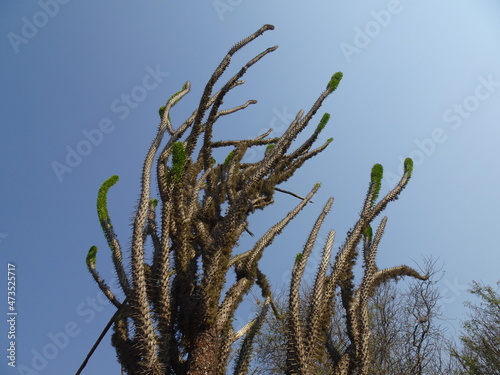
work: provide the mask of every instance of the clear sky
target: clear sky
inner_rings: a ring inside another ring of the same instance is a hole
[[[235,72],[246,61],[268,46],[279,45],[278,50],[265,58],[246,75],[246,84],[234,91],[225,104],[228,108],[253,98],[260,102],[222,122],[217,134],[223,139],[255,137],[272,126],[278,136],[299,109],[308,109],[334,72],[342,70],[345,79],[321,110],[333,115],[323,137],[336,139],[330,147],[301,170],[285,187],[305,195],[317,180],[324,184],[314,201],[265,254],[263,267],[277,289],[283,284],[319,210],[329,196],[335,196],[334,207],[323,230],[337,229],[337,249],[358,215],[374,162],[383,164],[387,175],[383,187],[388,192],[404,157],[414,157],[414,176],[399,200],[385,210],[390,219],[379,250],[379,265],[385,267],[406,263],[414,266],[428,256],[438,259],[446,271],[438,286],[444,297],[443,312],[451,319],[450,328],[458,327],[464,312],[462,301],[469,298],[465,291],[472,280],[493,284],[499,277],[498,224],[500,176],[500,8],[495,0],[391,1],[269,1],[222,0],[201,2],[158,0],[135,2],[115,1],[41,0],[37,2],[3,2],[0,6],[1,101],[0,174],[0,261],[3,295],[7,294],[7,263],[16,265],[16,369],[7,366],[8,332],[6,297],[2,297],[0,374],[73,374],[115,309],[106,303],[85,267],[85,256],[91,244],[99,247],[97,266],[103,277],[111,282],[114,278],[107,248],[97,220],[95,200],[100,183],[117,173],[121,180],[109,193],[109,210],[123,245],[129,240],[130,221],[138,195],[141,164],[158,123],[158,108],[189,79],[193,89],[172,115],[179,122],[193,111],[208,78],[230,46],[268,22],[277,26],[237,54],[227,75]],[[120,374],[108,336],[91,360],[84,374]],[[256,215],[251,228],[257,235],[298,202],[290,196],[276,195],[276,206]],[[243,325],[251,314],[242,310],[236,324]]]

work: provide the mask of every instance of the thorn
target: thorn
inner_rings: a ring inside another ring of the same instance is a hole
[[[289,191],[275,187],[275,190],[283,193],[288,194],[297,198],[303,200],[306,198],[299,195]],[[311,199],[309,202],[310,203],[314,203]]]
[[[244,228],[247,233],[250,234],[253,238],[254,235],[248,228],[246,225],[245,228]]]

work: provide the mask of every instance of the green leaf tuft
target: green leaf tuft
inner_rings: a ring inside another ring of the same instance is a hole
[[[235,154],[235,150],[232,150],[227,156],[224,161],[223,165],[227,167],[229,165],[233,158]]]
[[[319,124],[318,123],[317,130],[319,132],[321,132],[325,127],[330,118],[330,114],[329,113],[325,113],[322,117]]]
[[[382,183],[383,173],[383,166],[380,164],[375,164],[372,168],[371,174],[372,204],[376,204],[375,203],[378,198],[380,191]]]
[[[96,246],[92,246],[89,250],[86,257],[86,263],[89,268],[92,266],[95,266],[96,261],[96,257],[97,251],[98,250]]]
[[[150,201],[150,205],[154,206],[152,207],[157,207],[158,203],[158,199],[151,199]]]
[[[365,229],[363,233],[363,234],[368,241],[370,243],[371,243],[373,235],[373,230],[371,226],[369,224]]]
[[[169,99],[170,100],[176,96],[181,92],[186,89],[187,85],[187,83],[184,83],[181,90],[180,90],[172,95]],[[176,99],[172,104],[172,107],[177,104],[177,102],[181,99],[180,98]]]
[[[186,161],[186,153],[182,142],[175,142],[172,147],[172,167],[170,171],[170,178],[175,181],[179,181],[183,171]]]
[[[413,169],[413,160],[410,158],[406,158],[404,162],[404,173],[409,175],[410,176],[411,176]]]
[[[159,112],[158,110],[160,118],[161,119],[163,119],[163,116],[166,106],[161,106],[160,108],[159,106]]]
[[[102,184],[98,192],[97,205],[98,217],[101,222],[109,220],[109,216],[107,208],[107,194],[110,188],[119,180],[119,176],[113,175]]]
[[[300,262],[301,258],[302,260],[302,256],[303,254],[302,253],[298,253],[297,255],[296,253],[295,261],[296,263]]]
[[[338,86],[340,82],[343,77],[343,73],[342,72],[338,72],[334,74],[328,84],[327,87],[330,91],[331,92],[335,91]]]
[[[275,145],[274,143],[270,143],[272,144],[268,144],[266,147],[265,151],[265,155],[267,155],[274,149]]]
[[[183,84],[182,89],[172,95],[171,96],[169,99],[170,100],[187,88],[187,82]],[[163,115],[165,111],[166,107],[167,106],[161,106],[159,109],[159,113],[160,119],[163,119]],[[180,99],[179,97],[178,99],[173,102],[171,106],[173,107]],[[169,119],[170,121],[170,116]]]

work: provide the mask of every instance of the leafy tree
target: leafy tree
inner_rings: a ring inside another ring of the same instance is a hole
[[[221,109],[225,96],[234,88],[244,83],[241,79],[247,70],[278,47],[268,48],[250,60],[214,93],[214,88],[237,51],[274,26],[266,25],[231,48],[207,82],[197,109],[181,125],[173,126],[170,116],[171,109],[191,90],[189,81],[160,108],[161,124],[145,159],[142,173],[140,198],[133,222],[132,237],[127,266],[107,208],[107,192],[118,180],[117,175],[104,182],[98,194],[98,216],[112,255],[118,281],[125,298],[121,303],[95,269],[97,249],[94,245],[87,254],[87,265],[94,279],[107,297],[119,310],[113,319],[112,343],[116,350],[118,359],[127,375],[183,374],[226,374],[236,343],[240,344],[234,362],[234,374],[247,374],[252,356],[254,340],[268,310],[274,306],[270,285],[258,265],[264,251],[293,218],[307,205],[321,185],[315,184],[305,198],[276,187],[289,179],[306,161],[320,153],[331,143],[331,138],[316,148],[312,148],[330,117],[326,113],[307,139],[295,149],[291,149],[295,138],[306,129],[326,98],[335,91],[342,78],[342,72],[335,73],[309,110],[299,112],[281,137],[268,138],[270,131],[253,139],[235,140],[215,140],[212,131],[219,118],[241,110],[257,102],[253,99],[235,108]],[[333,203],[333,198],[329,199],[315,223],[301,255],[297,257],[293,271],[286,315],[286,374],[315,374],[317,357],[328,356],[335,374],[367,374],[371,357],[368,301],[378,287],[388,281],[406,275],[421,279],[427,279],[408,266],[379,269],[374,258],[388,218],[382,218],[374,235],[370,225],[389,203],[397,198],[411,177],[413,162],[407,158],[403,176],[395,188],[379,200],[383,168],[377,163],[373,168],[367,194],[360,216],[332,264],[330,259],[335,232],[329,232],[307,310],[301,307],[298,293],[305,267],[323,222]],[[297,197],[301,200],[287,215],[267,230],[250,250],[236,253],[239,240],[249,229],[248,219],[251,214],[272,204],[277,190]],[[264,301],[258,317],[236,332],[232,323],[237,308],[254,285],[259,287]],[[328,338],[329,322],[336,309],[335,301],[336,289],[341,293],[341,305],[345,311],[348,341],[345,348],[336,347]],[[364,268],[363,280],[355,287],[353,269],[361,242]],[[262,159],[252,163],[242,163],[248,148],[268,146]],[[220,164],[214,160],[214,150],[230,148],[229,156]],[[160,199],[151,196],[151,186],[156,181]],[[156,157],[156,179],[151,175]]]
[[[470,310],[469,315],[469,319],[463,323],[463,334],[460,338],[462,346],[460,349],[453,349],[453,355],[459,360],[463,370],[462,374],[479,375],[500,374],[500,296],[498,287],[496,290],[489,286],[481,284],[477,282],[473,282],[472,287],[469,291],[475,296],[479,298],[479,303],[474,303],[468,302],[467,305]],[[496,284],[500,287],[500,280]]]

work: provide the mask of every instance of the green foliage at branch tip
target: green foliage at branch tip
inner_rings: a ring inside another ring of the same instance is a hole
[[[272,143],[266,146],[265,155],[266,155],[274,149],[275,145],[275,144]]]
[[[330,118],[330,114],[329,113],[325,113],[322,117],[320,121],[320,122],[317,127],[317,131],[320,132],[323,130]]]
[[[373,230],[371,226],[369,224],[365,229],[363,233],[364,237],[371,243],[373,236]]]
[[[335,139],[332,137],[331,137],[327,139],[327,142],[330,143]]]
[[[170,178],[175,181],[179,181],[183,171],[186,161],[186,153],[182,142],[175,142],[172,147],[172,167],[170,171]]]
[[[188,84],[187,82],[183,84],[182,89],[170,96],[169,101],[187,88]],[[159,113],[160,119],[163,119],[163,115],[165,111],[166,107],[167,106],[161,106],[159,109]],[[174,106],[180,99],[180,97],[173,102],[171,106]],[[169,118],[170,120],[170,117]]]
[[[404,173],[409,175],[410,176],[411,176],[413,169],[413,160],[410,158],[406,158],[404,162]]]
[[[98,250],[96,246],[92,246],[89,250],[86,257],[86,263],[89,268],[92,266],[94,266],[96,262],[96,258],[97,250]]]
[[[163,116],[166,106],[162,106],[158,108],[160,109],[158,110],[160,118],[161,120],[163,117]]]
[[[296,263],[300,262],[301,258],[302,260],[302,256],[303,254],[302,253],[298,253],[297,255],[296,253],[295,262]]]
[[[119,180],[119,176],[113,175],[102,184],[98,192],[97,205],[98,217],[101,222],[104,221],[109,220],[109,216],[107,208],[107,194],[110,188]]]
[[[172,95],[169,99],[169,101],[173,98],[179,94],[187,88],[187,83],[184,83],[181,90],[180,90]],[[172,106],[173,106],[181,99],[179,98],[175,100],[172,104]]]
[[[378,198],[382,184],[383,172],[383,166],[380,164],[375,164],[372,168],[371,175],[372,197],[372,204],[374,204]]]
[[[233,149],[227,156],[224,161],[223,165],[227,167],[232,160],[234,156],[235,152]]]
[[[314,188],[320,188],[321,186],[321,182],[317,182],[314,186]]]
[[[343,77],[343,73],[342,72],[338,72],[334,74],[328,84],[327,87],[330,91],[331,92],[335,91],[338,86],[340,82]]]
[[[157,207],[158,203],[158,199],[151,199],[150,201],[150,205],[154,206],[152,207]]]

